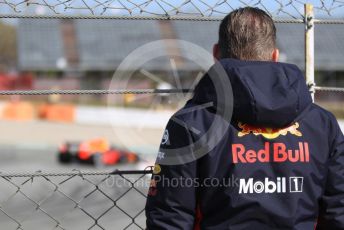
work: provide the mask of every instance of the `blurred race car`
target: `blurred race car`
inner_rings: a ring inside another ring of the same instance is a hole
[[[135,153],[119,149],[114,146],[111,146],[109,142],[106,139],[100,138],[98,139],[94,139],[82,142],[67,142],[60,145],[58,153],[58,158],[59,162],[63,163],[67,163],[76,162],[85,163],[97,165],[113,165],[121,163],[135,163],[139,161],[139,156]]]

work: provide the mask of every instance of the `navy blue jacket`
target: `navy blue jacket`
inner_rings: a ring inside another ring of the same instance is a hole
[[[152,178],[146,206],[147,228],[151,230],[164,229],[168,230],[191,229],[213,230],[224,229],[232,230],[247,229],[259,230],[280,229],[297,229],[301,230],[322,229],[344,229],[344,138],[335,117],[329,112],[313,103],[301,71],[294,65],[281,63],[246,61],[224,59],[219,63],[224,69],[231,84],[223,86],[223,97],[233,97],[233,104],[222,104],[213,79],[207,73],[197,85],[193,98],[178,112],[171,119],[166,128]],[[233,115],[230,120],[220,115],[226,108],[233,106]],[[213,122],[220,119],[224,122],[214,130],[208,132]],[[214,146],[211,139],[217,137]]]

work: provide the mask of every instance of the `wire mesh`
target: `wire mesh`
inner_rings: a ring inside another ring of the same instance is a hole
[[[315,102],[331,112],[340,120],[344,118],[344,108],[343,104],[344,98],[344,88],[336,87],[316,87],[315,96]]]
[[[0,185],[1,189],[0,200],[0,220],[2,229],[90,229],[113,229],[114,224],[116,229],[145,229],[144,207],[147,190],[149,186],[152,168],[150,167],[144,170],[136,170],[105,172],[85,172],[75,171],[64,173],[44,173],[40,172],[32,173],[0,173]]]
[[[332,16],[341,15],[344,5],[344,1],[340,0],[316,0],[312,1],[300,0],[242,0],[238,1],[224,0],[177,0],[173,1],[161,0],[64,0],[53,0],[49,1],[43,0],[0,0],[0,4],[2,17],[24,17],[28,14],[38,17],[50,17],[57,18],[63,15],[71,17],[78,15],[84,18],[95,18],[91,16],[114,18],[137,19],[157,18],[192,19],[197,19],[201,20],[219,17],[220,18],[236,8],[247,6],[252,6],[261,8],[267,11],[273,16],[278,17],[299,19],[303,19],[303,4],[312,2],[318,15],[327,16]]]

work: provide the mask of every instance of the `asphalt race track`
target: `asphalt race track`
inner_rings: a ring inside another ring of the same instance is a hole
[[[0,174],[19,173],[33,173],[39,170],[43,172],[71,172],[75,169],[85,171],[111,171],[117,169],[144,169],[146,165],[151,165],[155,154],[154,150],[159,144],[163,130],[159,129],[142,129],[138,131],[146,135],[132,136],[132,129],[117,127],[115,136],[112,127],[91,125],[81,125],[40,122],[19,122],[0,121],[2,133],[0,137]],[[119,176],[113,176],[100,183],[106,176],[100,176],[88,176],[84,178],[76,176],[64,182],[68,177],[48,177],[49,181],[43,177],[37,177],[32,180],[28,177],[0,178],[0,229],[8,230],[17,229],[19,225],[15,221],[20,222],[20,229],[31,230],[44,229],[123,229],[133,221],[129,216],[137,216],[134,221],[143,228],[145,220],[143,213],[139,214],[144,207],[145,199],[138,191],[131,189],[131,184]],[[132,146],[144,153],[140,157],[147,158],[149,162],[143,162],[136,165],[124,165],[96,168],[92,166],[75,164],[67,165],[62,165],[58,163],[56,154],[59,144],[66,140],[84,140],[97,137],[105,137],[118,146]],[[141,193],[146,194],[151,176],[145,176],[134,185]],[[95,188],[94,184],[98,184],[103,193],[98,191],[92,192]],[[141,229],[132,224],[128,229]],[[98,220],[99,226],[93,226],[95,221],[92,217]],[[111,209],[105,215],[99,218],[107,209]],[[139,176],[130,176],[129,179],[134,180]],[[59,186],[56,192],[54,184]],[[119,132],[123,137],[118,138]],[[119,199],[116,203],[111,200]],[[75,202],[79,203],[77,208]]]

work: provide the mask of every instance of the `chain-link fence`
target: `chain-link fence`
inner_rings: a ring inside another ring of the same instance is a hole
[[[145,223],[144,208],[147,191],[150,181],[151,167],[145,170],[138,170],[106,172],[88,172],[74,171],[67,173],[49,173],[37,172],[32,174],[4,173],[0,173],[0,217],[1,229],[71,229],[75,230],[80,229],[145,229]]]
[[[305,23],[305,66],[306,78],[312,93],[315,91],[314,86],[317,85],[314,79],[314,71],[315,73],[314,60],[315,55],[314,42],[315,38],[314,31],[315,24],[319,23],[326,24],[344,24],[344,1],[340,0],[315,0],[311,1],[295,0],[240,0],[236,1],[226,0],[177,0],[173,1],[159,0],[56,0],[49,1],[41,0],[24,0],[20,1],[14,0],[0,0],[0,18],[30,18],[41,19],[62,18],[85,19],[118,19],[171,20],[220,20],[229,12],[239,7],[250,6],[258,7],[264,9],[272,15],[276,23]],[[17,94],[26,95],[42,95],[55,93],[60,94],[107,94],[112,92],[104,90],[97,91],[93,90],[81,92],[72,90],[67,92],[63,91],[47,92],[49,91],[33,92],[3,92],[3,95]],[[311,3],[308,12],[305,11],[305,3]],[[155,90],[148,90],[154,93],[160,93]],[[132,93],[128,91],[118,92],[119,93]],[[166,91],[170,93],[176,93],[169,90]],[[321,91],[321,86],[316,88]],[[140,91],[133,93],[142,93]]]
[[[344,108],[343,104],[344,98],[344,88],[336,87],[316,87],[315,94],[315,99],[316,103],[320,105],[326,109],[330,111],[339,119],[343,119],[344,117]]]
[[[28,15],[39,17],[57,17],[66,16],[77,17],[77,15],[83,15],[83,17],[92,16],[101,16],[117,18],[123,17],[129,19],[143,19],[151,17],[156,20],[158,17],[167,18],[180,19],[219,20],[215,17],[222,17],[234,9],[246,6],[252,6],[264,9],[274,17],[278,17],[299,19],[303,19],[303,4],[310,3],[314,5],[317,15],[322,16],[341,16],[344,3],[342,0],[316,0],[312,1],[298,0],[241,0],[237,1],[229,0],[176,0],[172,1],[162,0],[53,0],[49,1],[43,0],[1,0],[0,3],[2,17],[24,17]]]

